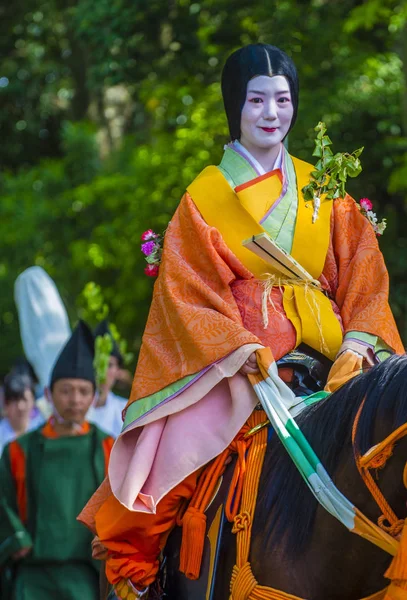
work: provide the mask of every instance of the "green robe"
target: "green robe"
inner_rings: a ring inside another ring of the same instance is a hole
[[[23,524],[19,515],[16,494],[16,486],[11,472],[9,445],[4,450],[0,464],[0,564],[3,576],[3,589],[2,600],[98,600],[98,563],[91,558],[91,542],[93,534],[76,521],[77,516],[90,497],[105,477],[105,460],[102,442],[108,435],[92,425],[88,434],[78,436],[50,439],[41,435],[42,427],[19,438],[18,443],[24,452],[25,458],[27,501],[27,521]],[[32,550],[26,558],[14,564],[10,558],[17,550],[32,545]]]

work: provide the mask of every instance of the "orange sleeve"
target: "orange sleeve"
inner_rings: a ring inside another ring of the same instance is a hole
[[[335,300],[339,308],[345,331],[360,331],[379,337],[397,353],[403,353],[404,349],[388,302],[389,284],[388,274],[383,256],[378,245],[377,237],[370,222],[360,212],[354,200],[348,194],[345,198],[334,202],[334,223],[332,235],[332,242],[335,261],[335,277],[336,281]],[[329,263],[329,255],[326,262]]]
[[[256,336],[243,327],[241,316],[230,286],[234,280],[252,279],[252,275],[241,263],[225,243],[219,231],[205,222],[190,196],[186,193],[171,220],[166,231],[159,274],[154,286],[154,293],[139,355],[135,375],[128,405],[140,399],[155,393],[189,375],[195,374],[246,344],[260,342]]]
[[[196,487],[199,471],[189,476],[166,495],[158,504],[156,514],[133,512],[126,508],[111,494],[96,514],[96,530],[101,542],[108,550],[108,557],[106,563],[106,575],[111,584],[116,584],[122,579],[130,579],[135,586],[140,589],[154,582],[159,566],[158,556],[164,546],[170,532],[175,524],[177,515],[184,500],[190,499]]]
[[[105,476],[107,476],[108,472],[108,468],[111,451],[114,443],[114,439],[111,437],[105,437],[107,438],[103,439],[102,444],[104,454],[105,468]]]
[[[26,463],[24,450],[16,440],[11,442],[9,447],[10,465],[11,473],[16,486],[16,496],[19,516],[22,523],[27,523],[27,499],[26,476]]]
[[[362,373],[363,373],[363,358],[358,356],[352,352],[342,352],[336,359],[329,373],[327,383],[325,387],[325,390],[332,393],[352,378]]]

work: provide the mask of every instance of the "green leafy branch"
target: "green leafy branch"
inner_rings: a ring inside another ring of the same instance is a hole
[[[127,365],[131,363],[134,358],[134,353],[128,351],[127,346],[127,342],[121,335],[117,327],[114,322],[109,322],[109,327],[113,337],[117,344],[119,348],[120,354],[122,355],[124,364]]]
[[[327,129],[325,123],[319,122],[315,129],[317,133],[313,155],[319,159],[311,173],[312,181],[301,190],[306,201],[310,200],[319,202],[322,195],[326,195],[326,199],[333,199],[345,196],[346,192],[345,187],[348,176],[353,178],[358,176],[362,170],[361,163],[359,157],[363,151],[363,147],[358,149],[351,153],[339,153],[333,154],[331,149],[332,141],[326,133]]]
[[[109,312],[109,308],[104,299],[101,286],[90,280],[84,287],[78,298],[78,304],[80,308],[80,312],[85,321],[97,323],[108,317]]]
[[[102,336],[97,336],[95,340],[95,352],[93,364],[95,370],[96,384],[98,390],[106,381],[106,379],[110,356],[113,348],[113,341],[110,335],[106,333]]]
[[[109,308],[104,299],[102,288],[94,282],[88,282],[85,286],[80,295],[78,301],[85,320],[96,323],[108,317],[109,312]],[[106,379],[110,356],[113,348],[113,341],[109,333],[102,336],[97,336],[95,340],[95,353],[93,365],[95,370],[96,384],[98,388],[106,382]],[[131,362],[134,356],[132,352],[127,352],[127,342],[121,337],[115,324],[110,322],[109,327],[113,337],[116,342],[123,357],[124,363],[127,364]]]

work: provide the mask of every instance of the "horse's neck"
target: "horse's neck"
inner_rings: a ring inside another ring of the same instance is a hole
[[[252,569],[260,584],[275,588],[309,600],[344,600],[359,600],[386,587],[388,581],[384,579],[383,574],[389,565],[391,557],[368,542],[349,532],[323,509],[318,508],[309,545],[302,553],[289,557],[275,546],[271,553],[264,553],[263,540],[257,539],[253,540],[251,557]]]
[[[251,558],[253,571],[260,585],[264,585],[285,591],[299,597],[314,600],[344,600],[358,600],[383,588],[389,583],[382,577],[392,558],[375,546],[349,531],[315,502],[313,514],[308,511],[308,517],[314,521],[309,534],[309,539],[299,552],[292,543],[288,552],[280,541],[272,537],[267,543],[263,533],[270,530],[270,515],[265,516],[256,513],[256,518],[263,520],[261,528],[255,527],[256,534],[252,540]],[[374,520],[380,515],[378,508],[361,480],[354,463],[351,445],[343,451],[343,457],[335,476],[335,485],[364,513]],[[306,496],[311,493],[301,478],[297,478],[295,486],[290,492],[305,500]],[[273,486],[272,468],[270,476],[266,485]],[[265,465],[267,470],[267,460],[271,460],[272,452],[268,452]],[[263,478],[262,485],[266,484]]]

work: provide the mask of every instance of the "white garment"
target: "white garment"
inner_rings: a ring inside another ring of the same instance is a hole
[[[87,414],[86,419],[90,422],[96,425],[114,438],[118,437],[123,425],[122,414],[127,402],[125,398],[118,396],[112,392],[109,392],[104,406],[97,407],[91,406]]]
[[[14,294],[19,317],[20,332],[25,355],[32,366],[40,383],[42,389],[49,385],[50,375],[56,360],[61,350],[71,335],[71,331],[66,310],[54,282],[42,268],[38,266],[27,268],[15,281]]]
[[[16,433],[10,424],[8,418],[3,418],[0,422],[0,456],[1,456],[4,446],[15,439],[17,438]],[[33,417],[30,420],[26,434],[27,433],[35,429],[44,423],[44,419],[40,413],[35,413]]]

